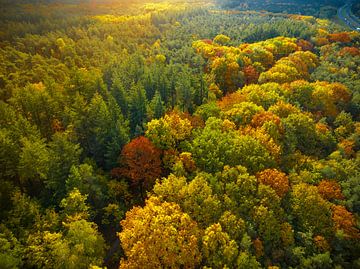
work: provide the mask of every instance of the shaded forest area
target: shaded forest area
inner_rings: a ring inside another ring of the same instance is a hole
[[[315,1],[309,0],[269,0],[265,1],[259,0],[221,0],[217,1],[219,5],[226,9],[253,10],[259,11],[264,10],[277,13],[299,14],[306,15],[310,15],[322,18],[331,18],[335,16],[338,8],[344,4],[345,0],[319,0]]]
[[[346,30],[330,21],[310,16],[219,10],[207,3],[196,1],[192,4],[167,2],[141,3],[112,2],[72,4],[51,3],[6,5],[0,11],[0,268],[9,268],[187,268],[360,268],[360,240],[359,225],[360,201],[360,34]]]
[[[356,17],[360,18],[360,3],[354,3],[351,8],[352,11]]]

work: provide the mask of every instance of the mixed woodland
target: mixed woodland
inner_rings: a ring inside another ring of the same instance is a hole
[[[360,234],[359,230],[360,194],[360,35],[328,20],[307,15],[221,9],[202,1],[148,3],[133,1],[69,3],[28,1],[16,4],[4,1],[0,13],[0,268],[215,268],[360,268]]]

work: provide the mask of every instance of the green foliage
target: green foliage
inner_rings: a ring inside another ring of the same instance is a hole
[[[360,143],[359,36],[330,21],[309,16],[250,11],[249,8],[326,16],[332,16],[338,4],[333,1],[301,1],[306,5],[273,1],[223,1],[221,5],[236,4],[238,10],[227,11],[214,9],[202,1],[169,2],[111,1],[86,3],[81,1],[71,4],[66,1],[53,5],[48,1],[23,1],[3,1],[0,15],[0,268],[116,268],[140,268],[180,267],[245,268],[356,268],[359,264],[359,153]],[[115,231],[120,231],[121,247]]]
[[[231,268],[235,265],[235,261],[238,254],[238,247],[235,241],[230,239],[229,235],[221,230],[223,229],[220,224],[213,224],[206,229],[204,235],[202,239],[202,251],[206,260],[208,265],[216,268],[227,267]]]
[[[88,214],[89,208],[85,202],[86,202],[87,197],[81,194],[78,189],[74,188],[68,195],[68,196],[61,201],[60,205],[63,209],[63,214],[64,214],[66,218],[75,217],[79,217],[84,219],[88,219]]]
[[[0,233],[0,251],[1,249],[0,258],[0,267],[6,269],[16,268],[20,268],[21,267],[23,263],[21,257],[23,253],[23,250],[17,239],[10,233]]]

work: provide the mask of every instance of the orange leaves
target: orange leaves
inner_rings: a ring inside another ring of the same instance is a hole
[[[315,42],[316,46],[321,47],[329,44],[329,40],[327,38],[323,37],[317,37],[316,39],[315,37]]]
[[[331,83],[329,86],[332,92],[332,96],[335,103],[339,104],[340,103],[346,103],[350,102],[351,98],[351,91],[344,85],[340,83]]]
[[[338,145],[338,146],[344,153],[346,157],[350,158],[355,156],[355,149],[354,151],[355,145],[355,141],[350,139],[343,139]]]
[[[347,210],[344,206],[338,205],[333,205],[331,209],[332,209],[332,219],[334,223],[337,230],[342,230],[347,237],[359,239],[360,235],[359,231],[356,227],[356,220],[352,213]]]
[[[327,44],[336,42],[343,43],[348,43],[352,41],[353,37],[352,33],[350,32],[344,32],[332,33],[330,34],[328,33],[324,30],[320,29],[316,38],[315,39],[315,44],[320,47],[323,46],[327,45]]]
[[[347,43],[351,41],[351,37],[348,32],[339,32],[341,33],[336,33],[330,34],[329,33],[328,38],[330,42],[334,42]]]
[[[219,102],[218,100],[218,105],[221,109],[225,111],[232,108],[234,105],[242,102],[246,101],[246,96],[242,94],[239,92],[235,92],[224,96]]]
[[[249,65],[245,67],[243,71],[245,76],[245,84],[251,84],[256,83],[259,77],[259,73],[257,71],[253,66]]]
[[[337,182],[333,181],[326,180],[322,180],[319,184],[318,187],[318,191],[321,196],[325,199],[327,200],[338,199],[344,199],[344,197],[341,191],[340,185]]]
[[[289,181],[287,175],[284,173],[275,169],[266,169],[256,175],[258,179],[262,184],[267,185],[274,189],[278,196],[282,197],[288,192],[289,188]]]
[[[259,127],[263,126],[266,122],[272,122],[278,126],[280,126],[281,122],[281,121],[280,117],[269,111],[262,111],[264,112],[260,112],[253,116],[251,123],[252,126],[255,127]]]
[[[360,55],[360,50],[358,48],[354,47],[345,47],[341,49],[339,53],[340,56],[350,55],[354,57]]]
[[[133,183],[137,185],[139,184],[144,185],[150,185],[160,176],[161,172],[161,167],[160,150],[153,145],[150,140],[142,136],[132,140],[131,142],[124,146],[121,155],[121,159],[124,166],[120,171],[122,175],[132,180]]]
[[[299,39],[297,42],[297,44],[302,50],[303,51],[309,51],[313,50],[314,47],[313,44],[308,41],[303,39]]]
[[[323,236],[318,235],[314,237],[314,242],[316,246],[319,250],[324,251],[324,252],[329,250],[330,248],[330,247],[327,241]]]

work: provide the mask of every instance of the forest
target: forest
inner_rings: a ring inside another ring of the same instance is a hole
[[[337,8],[345,4],[346,0],[319,0],[315,1],[311,0],[265,0],[267,1],[259,0],[216,0],[218,4],[222,7],[226,9],[251,10],[276,12],[279,13],[289,13],[306,15],[310,15],[323,18],[334,18],[337,12]]]
[[[0,268],[92,268],[234,268],[249,269],[264,268],[337,269],[360,268],[360,34],[336,23],[330,17],[312,13],[265,11],[236,8],[202,0],[184,1],[16,1],[0,0]],[[332,6],[336,10],[338,1],[310,1],[316,5]]]

